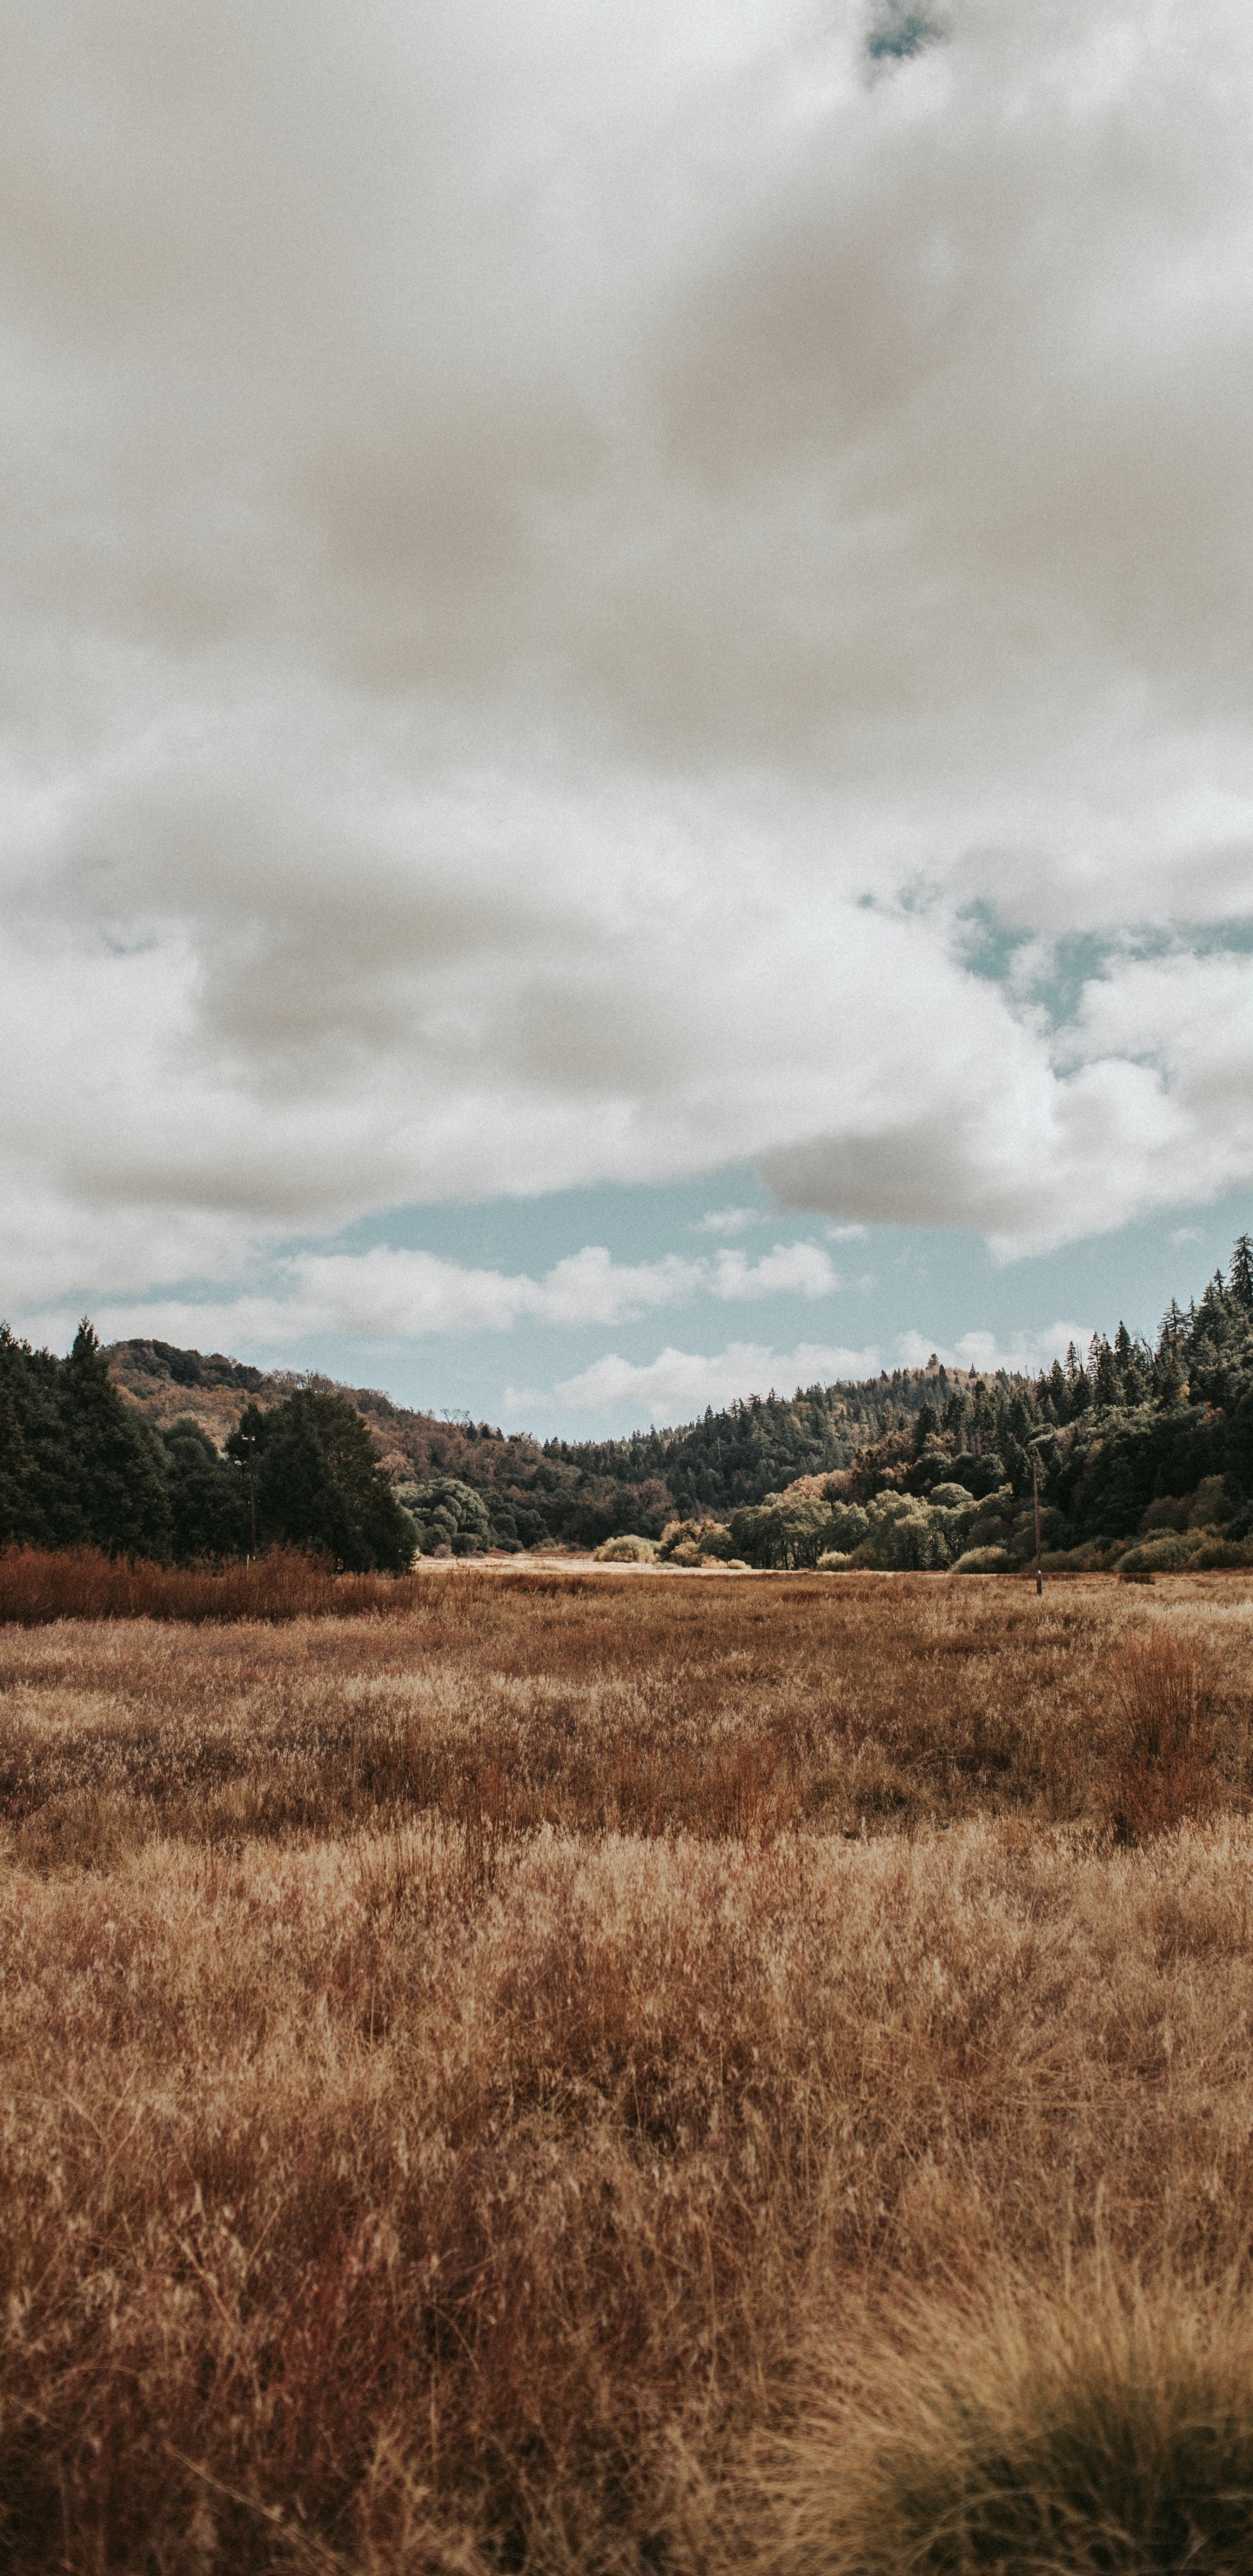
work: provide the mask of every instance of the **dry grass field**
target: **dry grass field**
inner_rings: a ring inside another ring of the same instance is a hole
[[[0,1628],[0,2186],[0,2562],[69,2576],[525,2570],[745,2575],[1253,2568],[1253,1916],[1253,1579],[1183,1577],[1148,1588],[931,1579],[597,1577],[454,1567],[407,1585],[396,1616],[71,1620]]]

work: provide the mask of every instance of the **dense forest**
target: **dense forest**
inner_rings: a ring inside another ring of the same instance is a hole
[[[386,1396],[147,1341],[102,1348],[86,1322],[63,1360],[0,1329],[0,1544],[83,1545],[168,1561],[226,1560],[277,1543],[315,1548],[343,1567],[398,1569],[415,1553],[603,1545],[631,1534],[671,1554],[756,1563],[1005,1566],[1034,1550],[1033,1479],[1038,1477],[1045,1548],[1053,1564],[1152,1566],[1253,1561],[1253,1249],[1242,1235],[1229,1266],[1186,1311],[1172,1303],[1153,1346],[1119,1328],[1035,1378],[951,1372],[938,1363],[865,1381],[749,1398],[693,1424],[602,1442],[537,1441],[461,1417],[443,1419],[397,1406]]]
[[[115,1554],[179,1562],[230,1559],[275,1543],[314,1549],[347,1569],[401,1571],[413,1558],[413,1529],[378,1461],[368,1427],[349,1397],[332,1387],[297,1386],[268,1408],[254,1400],[261,1374],[226,1362],[202,1364],[213,1383],[229,1368],[248,1398],[221,1447],[188,1411],[157,1429],[117,1384],[90,1324],[83,1321],[67,1359],[35,1350],[0,1326],[0,1540],[55,1548],[95,1545]],[[188,1385],[198,1384],[197,1354],[173,1354]]]

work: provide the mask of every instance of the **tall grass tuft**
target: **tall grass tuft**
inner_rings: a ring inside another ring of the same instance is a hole
[[[1205,1658],[1195,1643],[1157,1628],[1131,1642],[1111,1674],[1112,1757],[1111,1766],[1111,1819],[1120,1841],[1141,1843],[1207,1813],[1215,1801],[1213,1686]]]
[[[1253,2566],[1253,2327],[1247,2302],[1222,2289],[1206,2294],[1171,2281],[1149,2294],[1134,2277],[1100,2266],[1065,2290],[1026,2280],[974,2304],[905,2304],[866,2376],[841,2391],[789,2448],[776,2490],[772,2564],[796,2576],[954,2576],[985,2569],[1023,2576],[1235,2576]]]

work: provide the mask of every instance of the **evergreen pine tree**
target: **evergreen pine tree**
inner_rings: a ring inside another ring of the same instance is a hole
[[[33,1465],[24,1435],[13,1388],[0,1377],[0,1545],[13,1539],[24,1540],[30,1535],[30,1524],[36,1504]]]
[[[1153,1361],[1153,1396],[1160,1409],[1169,1410],[1184,1400],[1187,1386],[1187,1378],[1178,1345],[1164,1338]]]
[[[170,1517],[161,1454],[146,1421],[128,1408],[109,1376],[107,1361],[90,1322],[84,1317],[57,1382],[58,1405],[72,1465],[83,1536],[108,1551],[161,1560],[170,1553]]]
[[[1247,1233],[1242,1233],[1236,1240],[1233,1250],[1229,1279],[1229,1292],[1248,1317],[1253,1318],[1253,1243]]]
[[[1098,1408],[1111,1409],[1118,1405],[1121,1393],[1120,1372],[1114,1352],[1104,1335],[1094,1341],[1095,1365],[1093,1373],[1093,1397]]]
[[[76,1496],[74,1466],[56,1396],[61,1364],[49,1351],[36,1352],[14,1336],[7,1325],[0,1325],[0,1544],[13,1541],[50,1547],[82,1540],[87,1533]]]
[[[166,1457],[173,1554],[178,1562],[236,1557],[245,1554],[249,1541],[249,1517],[246,1479],[235,1460],[222,1457],[200,1425],[191,1417],[177,1420],[162,1436]]]
[[[1148,1375],[1134,1351],[1127,1363],[1122,1376],[1122,1402],[1129,1409],[1136,1409],[1146,1401],[1148,1389]]]
[[[333,1389],[303,1389],[267,1413],[251,1404],[227,1444],[228,1454],[244,1461],[249,1441],[255,1441],[255,1474],[258,1538],[263,1544],[278,1542],[325,1551],[342,1569],[401,1571],[412,1561],[412,1528],[376,1463],[366,1423],[348,1398]]]

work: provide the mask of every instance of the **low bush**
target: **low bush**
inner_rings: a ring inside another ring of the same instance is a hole
[[[1159,1535],[1154,1535],[1121,1552],[1118,1560],[1120,1567],[1128,1572],[1176,1571],[1186,1567],[1196,1560],[1204,1543],[1203,1533],[1197,1531],[1167,1531]]]
[[[1202,1544],[1192,1562],[1198,1570],[1228,1569],[1253,1564],[1253,1547],[1248,1540],[1232,1540],[1222,1535],[1202,1531]]]
[[[670,1522],[665,1526],[657,1552],[661,1561],[693,1566],[708,1560],[727,1560],[732,1555],[732,1539],[728,1526],[709,1517]]]

